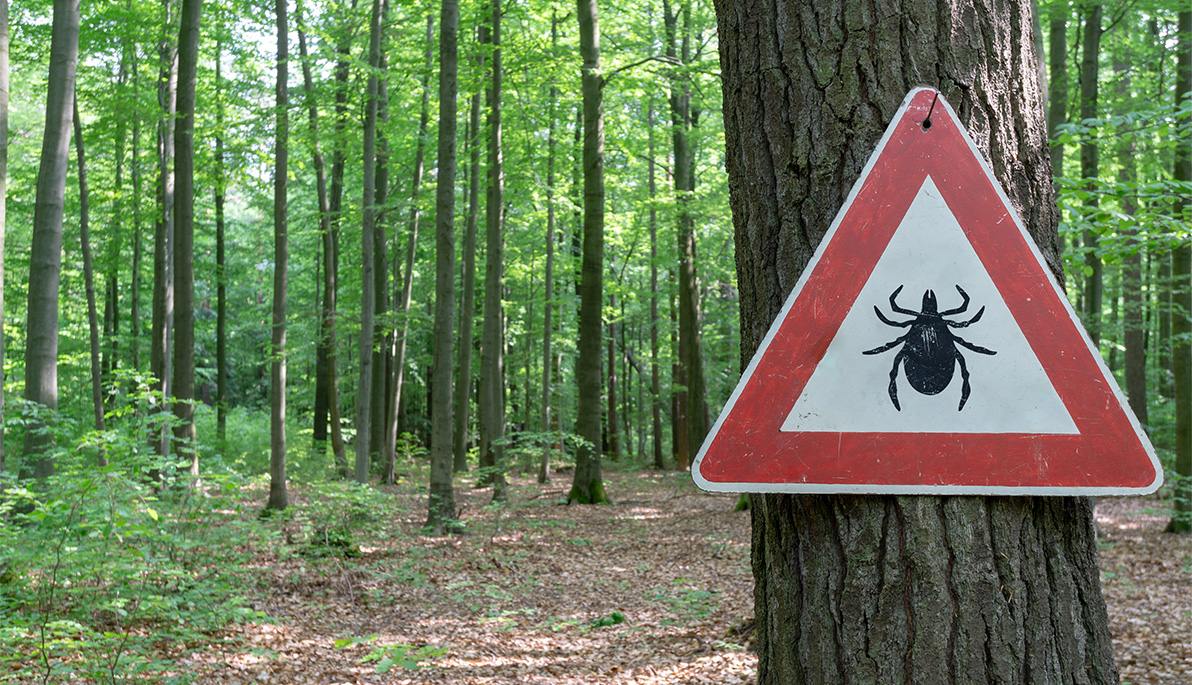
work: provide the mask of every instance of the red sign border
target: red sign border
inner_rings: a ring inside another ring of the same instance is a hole
[[[1066,298],[994,175],[951,107],[934,88],[917,88],[909,93],[741,379],[693,463],[692,474],[697,486],[709,491],[740,492],[1025,495],[1115,495],[1152,493],[1162,485],[1163,471],[1151,445]],[[921,186],[930,175],[1001,294],[1079,430],[1079,434],[782,432],[781,425],[825,352]],[[1008,231],[1002,226],[1008,219],[1018,229]],[[931,127],[921,126],[931,111]]]

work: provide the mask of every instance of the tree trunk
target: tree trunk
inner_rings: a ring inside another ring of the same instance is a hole
[[[46,106],[46,122],[36,185],[28,289],[25,360],[25,399],[56,412],[58,404],[57,363],[58,341],[58,309],[65,189],[73,114],[76,69],[78,60],[79,0],[54,0]],[[25,465],[21,475],[43,478],[53,474],[54,464],[47,450],[54,442],[42,419],[27,427],[24,442]]]
[[[222,452],[226,444],[226,434],[228,406],[227,343],[227,285],[225,239],[225,214],[224,210],[226,178],[224,152],[224,108],[221,95],[222,87],[222,44],[217,44],[215,71],[216,103],[215,169],[214,196],[216,235],[216,280],[217,302],[216,353],[216,387],[217,445]]]
[[[501,132],[502,71],[500,41],[500,0],[491,0],[491,26],[488,41],[491,45],[491,82],[486,92],[488,139],[488,151],[486,209],[486,262],[484,308],[480,356],[481,362],[478,407],[480,435],[479,467],[483,470],[480,482],[493,485],[493,501],[506,500],[504,470],[504,435],[505,413],[503,336],[504,311],[501,303],[504,293],[503,250],[504,183]]]
[[[395,468],[398,414],[402,399],[409,327],[409,315],[412,298],[413,275],[420,215],[419,199],[424,168],[425,146],[429,123],[429,104],[430,100],[429,79],[433,68],[434,26],[433,15],[427,15],[426,48],[424,54],[425,70],[421,84],[422,94],[418,134],[411,185],[410,204],[402,288],[396,304],[399,310],[399,327],[394,333],[393,363],[389,409],[386,426],[386,452],[387,458],[386,481],[392,483],[396,480]]]
[[[132,127],[131,163],[130,173],[133,189],[132,223],[133,227],[133,249],[130,284],[130,354],[132,369],[139,373],[141,369],[140,348],[141,320],[140,300],[142,251],[141,212],[142,187],[140,168],[140,112],[134,107]],[[140,98],[139,77],[139,65],[133,61],[133,92],[135,97]]]
[[[1052,3],[1049,27],[1049,39],[1048,120],[1049,140],[1053,142],[1057,140],[1059,126],[1066,123],[1068,119],[1068,108],[1067,33],[1067,24],[1069,12],[1067,0]],[[1064,145],[1052,144],[1049,148],[1053,175],[1057,177],[1063,176]]]
[[[195,445],[194,402],[195,375],[194,298],[194,140],[198,47],[200,32],[201,0],[183,0],[181,8],[181,24],[179,36],[178,99],[178,124],[175,130],[174,258],[175,308],[176,313],[173,380],[174,412],[178,422],[174,429],[179,454],[189,459],[189,474],[193,483],[197,482],[199,472],[198,453]]]
[[[1117,682],[1104,603],[1100,591],[1091,503],[1084,497],[962,497],[768,494],[752,496],[753,550],[760,683],[911,682]],[[1059,248],[1044,117],[1031,40],[1030,5],[955,6],[924,2],[894,7],[849,2],[798,9],[767,3],[717,1],[723,75],[727,157],[737,253],[743,367],[761,342],[907,91],[924,81],[937,83],[954,103],[1049,263],[1058,270]],[[979,46],[1015,46],[990,54]]]
[[[350,474],[339,420],[338,375],[336,344],[338,254],[338,234],[342,200],[345,161],[344,146],[344,128],[346,124],[351,32],[343,27],[346,22],[340,21],[343,35],[337,43],[336,52],[338,56],[335,71],[335,113],[331,176],[325,204],[320,206],[326,220],[321,223],[323,262],[323,291],[321,315],[322,329],[316,354],[324,359],[324,373],[317,381],[313,433],[315,442],[326,441],[328,418],[330,413],[332,446],[335,462],[341,478],[347,478]],[[313,98],[313,87],[304,73],[304,81],[307,98]],[[356,0],[350,4],[353,11],[356,6]]]
[[[1143,428],[1148,426],[1146,363],[1146,328],[1143,307],[1142,257],[1145,247],[1139,238],[1137,225],[1128,220],[1122,227],[1122,236],[1128,240],[1127,252],[1122,259],[1121,283],[1122,299],[1122,318],[1126,390],[1130,407]],[[1137,178],[1137,165],[1133,137],[1119,143],[1118,151],[1120,163],[1118,179],[1125,189],[1121,204],[1122,213],[1132,218],[1137,210],[1136,192]],[[1131,85],[1128,55],[1115,59],[1115,93],[1125,102],[1129,101]]]
[[[613,460],[617,460],[620,455],[618,439],[619,428],[617,407],[618,403],[618,396],[617,385],[618,381],[615,348],[616,338],[620,323],[611,320],[607,325],[607,350],[608,370],[606,391],[607,405],[605,412],[606,443],[606,455]],[[610,295],[610,309],[616,311],[616,298],[615,293]]]
[[[1175,309],[1172,314],[1173,362],[1175,375],[1176,413],[1176,448],[1175,471],[1177,475],[1173,496],[1175,512],[1167,528],[1169,532],[1192,533],[1192,344],[1188,341],[1192,330],[1192,322],[1189,318],[1192,307],[1192,250],[1186,242],[1173,251],[1172,272]],[[1187,104],[1187,95],[1192,89],[1192,12],[1179,12],[1177,72],[1175,102],[1177,111]],[[1176,181],[1192,182],[1192,133],[1186,120],[1176,147],[1173,176]],[[1192,205],[1184,195],[1178,195],[1173,203],[1173,215],[1188,220],[1187,212]]]
[[[153,390],[162,397],[156,412],[167,412],[166,403],[171,394],[172,361],[171,344],[174,321],[174,209],[175,179],[173,167],[177,103],[178,53],[171,40],[170,28],[174,25],[168,0],[163,0],[162,5],[164,32],[159,48],[161,67],[158,88],[159,118],[157,124],[157,214],[154,237],[154,275],[150,361],[150,371],[154,379]],[[169,454],[169,433],[164,424],[151,436],[151,443],[159,456],[164,457]],[[152,477],[157,478],[156,469]]]
[[[1099,4],[1088,7],[1084,27],[1081,68],[1081,120],[1087,120],[1099,116],[1098,88],[1102,8]],[[1084,240],[1086,273],[1084,293],[1084,323],[1094,345],[1099,345],[1101,338],[1101,316],[1103,305],[1103,263],[1096,253],[1099,243],[1099,236],[1090,229],[1085,229]],[[1089,199],[1084,203],[1092,209],[1098,205],[1098,195],[1096,185],[1099,164],[1097,142],[1090,136],[1086,136],[1080,150],[1081,172],[1082,178],[1088,181]]]
[[[456,383],[456,413],[454,417],[453,446],[453,471],[458,472],[467,472],[467,438],[470,419],[470,409],[472,385],[472,361],[475,306],[475,265],[479,199],[480,148],[479,121],[481,105],[481,96],[479,89],[471,96],[469,120],[467,129],[470,158],[468,174],[469,182],[469,198],[463,250],[463,261],[458,363],[458,373]],[[476,73],[483,73],[484,49],[477,50]]]
[[[660,470],[665,468],[662,446],[662,434],[658,328],[660,323],[658,306],[657,229],[657,209],[655,204],[657,191],[654,139],[653,135],[655,118],[654,102],[651,98],[647,116],[648,138],[648,182],[650,202],[649,219],[650,249],[650,334],[651,356],[651,405],[653,456],[654,467]]]
[[[8,0],[0,0],[0,474],[4,474],[6,463],[5,436],[6,402],[4,385],[7,375],[3,372],[6,348],[4,333],[5,312],[4,307],[4,275],[7,196],[8,129],[10,84]]]
[[[83,259],[85,296],[87,301],[87,311],[90,348],[90,361],[94,430],[105,431],[102,379],[102,371],[100,357],[100,337],[93,264],[89,226],[89,197],[83,132],[76,98],[73,103],[73,129],[77,161],[77,171],[79,191],[79,223],[81,250]],[[102,467],[107,465],[106,453],[101,449],[98,464]]]
[[[357,483],[367,483],[370,463],[370,444],[372,409],[372,376],[375,324],[375,270],[376,182],[376,135],[379,100],[379,79],[378,74],[381,58],[381,0],[373,0],[370,27],[369,60],[370,69],[366,94],[366,110],[363,138],[363,185],[361,255],[361,328],[359,340],[359,370],[356,406],[356,443],[354,476]]]
[[[385,442],[387,386],[391,361],[389,354],[392,330],[385,325],[389,318],[388,257],[384,207],[388,201],[389,181],[389,142],[386,134],[388,118],[388,100],[387,55],[384,35],[382,35],[378,87],[376,179],[376,190],[374,203],[378,209],[374,226],[374,267],[373,271],[375,312],[374,325],[373,358],[371,388],[372,393],[369,437],[369,452],[371,459],[380,459],[382,464],[388,465],[390,457],[384,454]],[[382,0],[381,26],[388,27],[388,0]]]
[[[554,189],[555,181],[555,106],[559,95],[557,85],[552,81],[550,88],[548,105],[547,162],[546,194],[547,216],[543,336],[543,356],[541,413],[540,418],[542,433],[550,432],[551,414],[552,328],[553,301],[555,222]],[[544,438],[537,473],[537,483],[548,483],[552,441]],[[551,30],[551,55],[556,54],[558,45],[558,19],[556,11],[552,9]]]
[[[287,383],[286,340],[287,336],[286,315],[288,276],[287,196],[288,174],[288,39],[287,0],[276,0],[275,7],[277,39],[276,124],[275,141],[274,192],[274,262],[271,357],[271,437],[270,488],[266,509],[280,511],[288,507],[288,497],[286,481],[286,393]]]
[[[607,503],[601,471],[601,400],[602,292],[604,240],[604,176],[603,77],[600,66],[599,32],[596,0],[578,0],[583,107],[583,245],[580,279],[580,306],[577,374],[578,388],[577,431],[585,443],[577,449],[575,475],[567,501],[584,504]]]
[[[434,369],[443,371],[441,380],[433,385],[432,396],[431,474],[429,486],[427,527],[439,536],[454,528],[456,515],[452,479],[452,387],[450,380],[450,371],[453,358],[454,290],[455,265],[454,244],[454,185],[456,166],[456,139],[459,0],[442,0],[440,20],[439,124],[438,139],[438,182],[436,188],[436,271],[433,352]]]
[[[699,330],[700,298],[695,261],[696,249],[691,202],[695,187],[694,154],[690,136],[695,120],[692,112],[690,83],[685,74],[672,76],[670,100],[674,157],[674,184],[677,204],[678,276],[679,362],[683,378],[688,449],[699,449],[708,430],[701,336]],[[677,45],[678,17],[671,9],[669,1],[663,3],[668,42],[667,55],[687,66],[692,60],[691,45],[692,32],[690,5],[683,6],[683,33],[680,52]]]

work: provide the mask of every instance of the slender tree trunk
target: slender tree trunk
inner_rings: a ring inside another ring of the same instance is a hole
[[[617,460],[620,455],[618,415],[617,364],[615,349],[616,338],[620,323],[614,320],[607,323],[607,352],[608,370],[606,391],[607,405],[605,412],[605,424],[606,434],[605,438],[606,454],[612,460]],[[609,298],[611,311],[616,311],[617,304],[615,292]]]
[[[369,453],[371,459],[380,459],[381,465],[387,466],[392,458],[384,453],[387,409],[386,402],[388,395],[386,387],[392,362],[389,353],[392,342],[392,329],[388,326],[390,305],[389,300],[387,242],[385,223],[386,214],[382,209],[388,201],[389,183],[389,142],[386,134],[389,110],[388,103],[387,53],[384,34],[382,34],[378,82],[376,188],[374,203],[377,208],[374,230],[374,293],[375,313],[371,391],[372,395],[369,437]],[[382,0],[381,27],[388,27],[388,0]]]
[[[370,462],[370,442],[372,409],[372,375],[375,326],[375,270],[376,182],[376,135],[379,100],[379,69],[381,58],[381,35],[383,28],[381,21],[381,0],[373,0],[370,27],[369,61],[370,69],[366,94],[366,110],[363,141],[363,184],[361,256],[361,328],[359,342],[359,370],[356,407],[356,427],[355,480],[362,484],[367,482]]]
[[[473,333],[475,310],[475,266],[479,201],[480,143],[479,127],[480,123],[481,95],[479,88],[471,97],[468,127],[469,165],[468,173],[469,185],[469,197],[463,249],[463,263],[458,362],[458,371],[456,383],[456,413],[454,417],[453,448],[453,470],[457,472],[467,472],[467,440],[471,405]],[[480,48],[477,53],[475,66],[477,73],[483,73],[485,50]]]
[[[1098,4],[1088,7],[1084,25],[1081,68],[1081,119],[1086,120],[1099,116],[1098,87],[1102,14],[1102,6]],[[1101,316],[1103,305],[1103,264],[1096,252],[1099,245],[1099,237],[1090,229],[1085,229],[1084,236],[1086,275],[1084,293],[1084,324],[1094,344],[1099,346],[1101,338]],[[1088,182],[1089,198],[1085,203],[1091,209],[1099,204],[1095,180],[1098,176],[1098,150],[1096,141],[1089,137],[1080,145],[1081,177]]]
[[[72,123],[76,68],[78,59],[79,0],[54,0],[46,106],[46,121],[36,186],[28,290],[25,361],[25,399],[53,411],[57,411],[58,399],[57,368],[59,279],[61,264],[65,188]],[[42,419],[27,428],[24,441],[26,462],[21,475],[42,478],[52,475],[54,468],[53,458],[46,453],[54,441]]]
[[[327,203],[328,224],[323,237],[324,276],[322,333],[321,340],[326,358],[327,411],[330,415],[332,450],[341,478],[347,478],[353,473],[348,464],[340,417],[336,336],[337,322],[337,291],[339,242],[338,238],[342,210],[345,164],[345,130],[348,113],[348,85],[350,70],[351,31],[345,28],[337,47],[337,59],[335,71],[335,110],[332,161]],[[318,435],[320,414],[316,409],[315,435]],[[356,0],[351,1],[351,11],[356,9]],[[340,26],[346,25],[346,19]]]
[[[653,457],[654,467],[660,470],[665,468],[662,445],[661,399],[659,361],[659,324],[658,293],[657,210],[656,205],[657,185],[654,155],[655,151],[653,134],[655,117],[654,102],[651,98],[647,115],[648,137],[648,181],[650,202],[649,217],[650,249],[650,334],[651,356],[651,408]]]
[[[275,7],[277,39],[276,125],[274,183],[274,268],[272,316],[271,371],[271,435],[270,490],[266,509],[280,511],[289,506],[286,480],[286,391],[287,383],[286,344],[287,333],[286,318],[288,266],[287,190],[288,178],[288,37],[287,0],[276,0]]]
[[[99,431],[106,430],[104,415],[103,390],[103,377],[100,358],[100,337],[92,254],[89,227],[89,199],[85,147],[77,100],[73,101],[73,129],[77,161],[77,171],[79,191],[79,219],[80,239],[84,270],[84,279],[90,346],[90,361],[94,430]],[[99,467],[107,466],[106,453],[101,450],[99,456]]]
[[[450,381],[450,371],[453,359],[454,287],[455,266],[454,183],[456,168],[456,139],[459,5],[457,0],[442,0],[440,20],[440,48],[438,170],[436,192],[436,280],[435,292],[433,368],[443,376],[432,389],[431,448],[431,469],[429,486],[427,527],[439,535],[453,528],[456,517],[452,479],[452,385]]]
[[[4,385],[6,378],[4,367],[6,344],[4,333],[5,312],[4,307],[4,274],[7,195],[8,129],[10,89],[8,0],[0,0],[0,474],[5,473],[6,451],[4,445],[5,432],[4,423],[6,416]]]
[[[488,109],[487,126],[489,130],[486,207],[486,254],[485,293],[481,350],[481,370],[478,403],[480,434],[480,468],[490,470],[482,476],[482,481],[493,485],[493,502],[507,500],[504,471],[504,436],[505,414],[503,311],[504,282],[503,273],[504,264],[503,243],[504,191],[501,106],[502,90],[501,35],[500,25],[501,11],[500,0],[491,0],[491,81],[486,93]]]
[[[391,398],[386,430],[386,453],[388,457],[387,482],[396,482],[395,468],[398,414],[402,399],[409,327],[409,314],[412,301],[413,271],[415,261],[420,214],[419,204],[429,122],[429,108],[430,96],[429,81],[433,67],[434,51],[434,15],[427,15],[426,48],[424,54],[425,71],[421,82],[422,90],[419,125],[411,185],[407,239],[405,249],[405,262],[401,292],[398,298],[399,320],[398,328],[394,332],[393,366],[391,377]]]
[[[181,25],[179,37],[178,98],[178,123],[175,129],[175,184],[174,206],[175,220],[174,251],[175,303],[176,309],[173,384],[175,398],[174,412],[178,422],[174,429],[179,453],[189,459],[189,473],[193,483],[197,482],[199,470],[197,450],[195,446],[194,402],[195,396],[194,278],[193,255],[194,233],[194,138],[198,48],[200,33],[201,0],[183,0],[181,10]]]
[[[176,48],[171,41],[170,29],[174,24],[168,0],[162,0],[162,12],[165,29],[159,48],[161,67],[158,88],[159,117],[157,127],[157,151],[158,167],[157,190],[157,214],[154,237],[154,277],[150,361],[150,371],[155,380],[153,390],[161,394],[161,403],[155,411],[165,413],[171,392],[172,362],[171,344],[174,324],[174,210],[175,178],[173,164],[175,150],[174,133],[176,125],[177,100],[178,56]],[[151,441],[158,456],[165,457],[169,452],[169,433],[164,424],[155,431]]]
[[[1172,269],[1174,300],[1177,305],[1172,313],[1173,363],[1175,372],[1176,428],[1175,491],[1173,495],[1175,512],[1167,528],[1169,532],[1192,533],[1192,344],[1188,341],[1192,330],[1190,318],[1192,306],[1192,248],[1185,242],[1173,251]],[[1187,104],[1188,93],[1192,91],[1192,11],[1179,12],[1177,72],[1175,102],[1177,111]],[[1192,135],[1186,119],[1176,147],[1173,176],[1176,181],[1192,182]],[[1189,209],[1192,205],[1184,195],[1178,195],[1173,203],[1173,215],[1187,222]]]
[[[318,444],[326,441],[329,413],[331,417],[332,452],[341,478],[350,476],[339,419],[338,390],[338,371],[336,355],[337,285],[338,267],[338,231],[341,211],[345,163],[344,144],[344,128],[346,124],[351,32],[345,27],[346,21],[340,21],[342,35],[336,46],[337,60],[335,70],[335,112],[331,178],[325,204],[321,205],[321,210],[327,218],[322,224],[323,284],[321,319],[321,330],[316,353],[323,361],[323,372],[316,381],[315,413],[312,438]],[[313,98],[313,85],[305,81],[307,98]],[[352,0],[351,9],[355,10],[357,0]]]
[[[675,352],[675,358],[672,368],[672,439],[676,470],[681,471],[689,470],[691,463],[691,446],[689,442],[690,435],[688,417],[689,405],[686,384],[686,375],[680,343],[677,339],[678,323],[678,305],[673,295],[670,299],[671,347]],[[675,280],[673,270],[671,274],[672,284]]]
[[[140,167],[140,128],[141,116],[138,108],[134,106],[132,113],[132,139],[130,173],[133,189],[132,223],[133,227],[133,251],[130,284],[130,353],[132,369],[138,373],[141,369],[140,347],[141,319],[140,300],[142,249],[141,218],[142,185]],[[140,102],[139,71],[138,61],[133,60],[133,92],[137,102]]]
[[[555,210],[554,200],[555,182],[555,105],[558,99],[558,88],[552,81],[549,93],[546,196],[547,216],[543,337],[543,368],[542,372],[541,429],[543,433],[551,431],[551,418],[552,328],[552,317],[555,306],[553,286],[554,276]],[[537,482],[541,484],[548,482],[552,441],[544,438],[542,452],[538,463]],[[558,40],[558,19],[556,11],[552,9],[551,38],[552,55],[557,52]]]
[[[1060,0],[1052,3],[1049,27],[1049,67],[1048,122],[1049,138],[1052,142],[1049,148],[1053,175],[1057,177],[1063,176],[1064,145],[1054,144],[1058,137],[1059,126],[1068,122],[1068,101],[1067,28],[1069,9],[1067,0]]]
[[[1105,607],[1100,591],[1091,503],[1084,497],[903,497],[872,495],[766,495],[751,496],[759,684],[862,682],[953,683],[957,682],[1108,683],[1118,681]],[[977,8],[923,2],[890,6],[844,2],[839,16],[858,17],[847,32],[823,31],[816,13],[765,2],[717,0],[727,155],[741,297],[741,350],[743,367],[764,337],[907,91],[926,80],[937,81],[971,131],[1046,259],[1059,271],[1059,247],[1044,116],[1031,41],[1030,4],[995,3]],[[825,88],[814,66],[827,57],[847,65],[852,82],[835,80]],[[970,45],[1013,45],[1013,52],[970,50]],[[876,26],[869,21],[901,15],[898,27]],[[788,150],[780,168],[772,163],[775,149]],[[836,101],[855,103],[844,110],[830,105]]]
[[[578,8],[583,104],[583,246],[580,285],[581,296],[577,372],[578,389],[577,432],[586,442],[577,450],[575,475],[567,501],[583,504],[608,502],[601,473],[601,435],[600,416],[603,280],[604,226],[604,179],[603,78],[600,65],[599,31],[596,0],[579,0]]]
[[[222,452],[226,443],[227,416],[229,408],[227,361],[227,285],[225,239],[225,192],[226,180],[224,150],[224,108],[222,98],[222,45],[217,42],[215,71],[216,103],[215,166],[214,200],[216,231],[216,278],[217,300],[216,357],[216,387],[217,444]]]
[[[1144,245],[1139,239],[1137,226],[1130,220],[1123,227],[1122,234],[1130,243],[1123,258],[1121,275],[1123,338],[1125,350],[1125,373],[1126,389],[1130,406],[1142,426],[1148,426],[1146,366],[1146,328],[1143,305],[1142,261]],[[1120,164],[1118,179],[1127,190],[1122,199],[1122,213],[1132,218],[1137,210],[1136,196],[1137,172],[1134,140],[1130,138],[1119,143],[1118,151]],[[1131,80],[1128,55],[1116,58],[1114,67],[1116,94],[1125,102],[1130,98]]]

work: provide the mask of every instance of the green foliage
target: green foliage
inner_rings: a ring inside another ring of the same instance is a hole
[[[376,674],[384,674],[397,667],[409,670],[417,670],[423,662],[443,657],[449,652],[449,648],[426,645],[421,647],[397,643],[399,644],[378,645],[360,659],[360,663],[373,663]],[[369,644],[377,641],[380,636],[373,635],[365,637],[355,637],[335,640],[334,645],[338,650],[362,644]]]
[[[612,626],[624,623],[626,619],[623,613],[619,611],[613,611],[611,614],[593,619],[589,623],[590,626],[595,628]]]
[[[57,475],[38,483],[36,491],[10,486],[0,516],[0,581],[0,641],[5,645],[0,658],[19,677],[37,677],[60,681],[83,677],[111,683],[119,676],[153,677],[172,665],[157,659],[152,644],[177,643],[183,652],[210,639],[212,633],[231,623],[264,618],[244,603],[241,579],[231,574],[245,559],[234,536],[248,524],[231,519],[238,507],[231,498],[241,485],[233,480],[210,479],[201,498],[184,491],[159,488],[117,450],[121,441],[96,442],[115,458],[113,464],[101,470],[60,453]],[[213,523],[228,523],[214,530]]]

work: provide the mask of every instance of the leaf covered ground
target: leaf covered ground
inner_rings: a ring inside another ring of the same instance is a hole
[[[185,656],[186,669],[204,683],[734,683],[751,681],[757,658],[745,648],[749,635],[743,620],[752,615],[748,513],[733,513],[735,498],[699,493],[685,474],[646,475],[607,473],[612,506],[560,506],[571,475],[556,474],[554,482],[541,487],[529,479],[513,478],[508,507],[488,507],[492,489],[457,489],[457,504],[468,527],[466,534],[443,539],[422,536],[424,498],[418,488],[396,487],[383,514],[364,510],[375,502],[360,503],[358,520],[346,523],[363,530],[348,542],[332,522],[330,534],[292,520],[276,550],[256,556],[254,572],[262,589],[259,607],[276,622],[242,624],[224,645]],[[299,496],[295,511],[307,504]]]
[[[756,657],[752,652],[752,578],[749,566],[749,514],[732,511],[737,498],[698,492],[686,474],[614,469],[606,471],[607,490],[616,502],[608,506],[561,506],[571,475],[557,472],[552,483],[540,486],[529,477],[512,477],[509,505],[489,506],[491,488],[474,488],[472,475],[457,483],[456,498],[467,533],[442,539],[423,535],[425,496],[420,474],[395,487],[376,489],[337,484],[294,489],[287,513],[259,522],[255,517],[264,493],[250,487],[212,506],[188,535],[196,553],[211,549],[200,571],[208,576],[233,577],[244,596],[243,619],[222,630],[170,631],[187,637],[171,641],[148,623],[141,629],[145,642],[124,642],[117,631],[98,647],[98,661],[111,664],[94,682],[125,682],[119,672],[136,659],[153,667],[132,680],[139,682],[231,684],[534,683],[750,683],[756,680]],[[1151,498],[1103,499],[1097,507],[1103,584],[1123,682],[1167,685],[1192,684],[1192,537],[1165,535],[1166,516],[1160,502]],[[46,668],[66,668],[81,657],[64,644],[51,652]],[[102,644],[121,644],[127,653],[117,661]],[[133,655],[133,644],[148,645]]]

